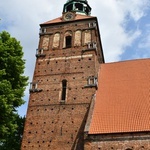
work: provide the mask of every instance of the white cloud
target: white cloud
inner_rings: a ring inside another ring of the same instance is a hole
[[[128,25],[129,20],[132,19],[135,21],[137,21],[142,17],[145,15],[145,11],[147,8],[149,1],[147,0],[139,1],[141,0],[128,0],[124,1],[120,0],[110,0],[104,1],[100,0],[96,0],[93,2],[91,2],[93,10],[94,15],[97,15],[100,23],[100,28],[103,46],[105,57],[106,62],[111,61],[116,61],[120,60],[120,56],[123,54],[127,47],[132,45],[132,44],[136,39],[140,37],[141,33],[140,29],[133,29],[128,31],[124,28]]]
[[[145,49],[146,48],[150,50],[150,24],[145,26],[148,28],[147,31],[140,42],[138,46],[140,49],[143,48]]]
[[[126,26],[127,22],[127,16],[129,16],[136,21],[140,19],[141,17],[145,15],[145,9],[147,8],[149,0],[139,1],[141,0],[128,0],[124,1],[120,0],[106,0],[108,1],[99,0],[91,1],[89,0],[89,3],[93,9],[91,14],[98,17],[99,21],[100,28],[103,46],[106,61],[116,61],[120,59],[120,55],[125,51],[126,46],[131,45],[136,38],[137,37],[131,38],[131,31],[133,35],[137,35],[137,30],[129,31],[127,32],[124,27]],[[39,24],[46,21],[57,17],[61,15],[63,7],[63,4],[67,1],[65,0],[60,2],[56,1],[43,0],[42,2],[39,0],[27,0],[24,2],[17,0],[6,0],[1,2],[0,7],[1,8],[0,12],[3,16],[2,19],[6,20],[9,25],[8,30],[9,32],[20,40],[24,48],[25,53],[25,57],[27,60],[27,68],[30,68],[33,70],[31,61],[34,60],[33,57],[35,53],[35,49],[37,48],[38,44],[38,36]],[[30,69],[29,69],[28,73],[30,73]]]
[[[137,21],[142,17],[145,15],[145,10],[149,7],[150,3],[149,0],[141,0],[143,1],[137,0],[128,0],[124,1],[120,0],[117,0],[118,3],[120,8],[121,8],[122,12],[123,10],[125,14],[128,15],[136,21]]]

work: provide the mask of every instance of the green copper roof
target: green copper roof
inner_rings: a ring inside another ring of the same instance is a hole
[[[66,0],[68,1],[64,4],[63,13],[71,11],[71,12],[75,12],[79,14],[88,15],[92,14],[91,13],[91,8],[88,3],[87,0]]]

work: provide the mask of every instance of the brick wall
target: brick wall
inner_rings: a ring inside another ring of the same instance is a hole
[[[88,22],[92,22],[96,20],[87,20],[78,22],[55,25],[46,26],[46,33],[42,33],[40,36],[39,45],[38,49],[44,48],[42,55],[38,55],[35,67],[33,82],[37,83],[37,87],[39,91],[33,91],[31,90],[27,115],[23,137],[22,147],[21,148],[22,150],[51,149],[65,150],[78,149],[84,149],[84,136],[83,132],[89,108],[92,98],[95,93],[96,89],[95,87],[85,87],[89,76],[98,76],[99,64],[103,62],[102,53],[101,47],[99,42],[98,31],[96,28],[90,29],[91,33],[92,41],[97,42],[97,50],[83,51],[89,47],[84,44],[84,32],[88,27]],[[63,49],[64,35],[68,30],[72,32],[72,47]],[[75,31],[80,29],[82,32],[81,46],[73,46]],[[62,80],[67,80],[66,97],[66,101],[61,101],[62,85]],[[60,38],[56,38],[54,41],[57,43],[53,45],[53,40],[55,33],[60,33]],[[58,44],[58,39],[60,39],[60,43]]]
[[[150,148],[150,132],[144,132],[146,133],[141,133],[121,134],[116,134],[98,135],[90,135],[86,138],[85,142],[85,146],[84,149],[87,150],[149,150]]]

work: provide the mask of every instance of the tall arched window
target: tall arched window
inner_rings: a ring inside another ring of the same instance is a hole
[[[66,48],[70,48],[72,45],[72,36],[66,36]]]
[[[67,12],[70,11],[74,10],[73,9],[73,4],[71,4],[67,6]]]
[[[75,6],[76,10],[83,11],[83,7],[84,9],[83,4],[77,3],[76,3]]]
[[[53,40],[53,48],[58,48],[59,47],[60,39],[60,33],[55,33]]]
[[[77,30],[75,33],[75,35],[74,46],[81,46],[81,34],[82,34],[81,30]]]
[[[64,100],[65,102],[66,98],[66,94],[67,84],[67,80],[63,80],[62,83],[62,89],[61,100]]]
[[[49,36],[45,36],[43,37],[42,46],[43,50],[48,50],[49,46],[49,42],[50,38]]]
[[[63,48],[70,48],[72,45],[72,32],[71,31],[67,31],[64,36],[64,41]]]
[[[87,30],[85,31],[84,44],[87,44],[91,42],[91,31],[89,30]]]

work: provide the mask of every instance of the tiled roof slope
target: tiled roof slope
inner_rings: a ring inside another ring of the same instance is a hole
[[[45,25],[49,24],[58,23],[66,22],[67,21],[63,21],[62,18],[63,17],[58,17],[58,18],[51,20],[41,24],[41,25]],[[83,15],[77,14],[76,15],[74,20],[79,20],[84,19],[93,18],[95,17]]]
[[[101,134],[110,133],[131,132],[150,131],[150,59],[144,59],[142,60],[135,60],[122,62],[103,64],[101,66],[99,75],[98,90],[96,94],[96,98],[95,107],[93,111],[93,114],[89,130],[89,134]]]

